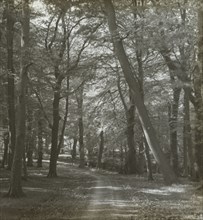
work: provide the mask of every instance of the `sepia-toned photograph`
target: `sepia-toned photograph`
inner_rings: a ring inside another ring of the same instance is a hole
[[[0,220],[203,220],[203,0],[0,0]]]

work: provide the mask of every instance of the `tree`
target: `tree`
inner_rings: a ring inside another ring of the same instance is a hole
[[[37,167],[42,167],[43,151],[43,118],[42,118],[40,110],[39,109],[38,119],[38,123],[37,121],[38,126],[37,139],[38,139],[37,148],[38,159],[37,162]]]
[[[203,162],[202,164],[203,158],[203,45],[203,0],[199,0],[198,2],[199,6],[198,15],[198,60],[197,67],[195,71],[194,80],[194,91],[196,100],[195,109],[196,116],[195,135],[195,145],[196,159],[199,170],[199,176],[201,181],[203,181]]]
[[[139,85],[136,79],[134,78],[132,69],[124,49],[123,44],[118,32],[117,27],[114,8],[112,3],[111,0],[104,0],[105,7],[107,15],[108,24],[109,26],[109,30],[111,34],[114,45],[115,51],[116,56],[117,56],[119,61],[125,77],[128,84],[133,93],[133,98],[138,111],[139,116],[144,132],[146,138],[150,148],[152,151],[154,156],[161,168],[164,179],[167,184],[171,184],[176,182],[178,180],[177,179],[174,173],[165,159],[164,155],[158,143],[156,136],[155,131],[151,123],[145,106],[141,97],[141,95],[139,89]]]
[[[84,92],[83,94],[84,89],[84,85],[81,85],[78,91],[78,95],[77,93],[76,96],[78,107],[78,124],[79,144],[80,160],[79,168],[84,168],[85,166],[85,154],[84,139],[83,137],[84,135],[83,117],[83,98]]]
[[[126,116],[127,126],[126,132],[128,149],[128,155],[126,161],[125,167],[125,171],[129,174],[137,173],[138,171],[136,159],[136,153],[134,135],[135,117],[135,104],[133,99],[132,98],[132,93],[129,89],[129,103],[130,101],[129,108],[126,103],[123,95],[122,90],[120,83],[120,76],[118,76],[118,89],[121,100],[124,107],[125,112]]]
[[[14,0],[13,0],[6,1],[7,28],[7,77],[8,85],[7,89],[8,97],[7,95],[8,103],[8,114],[9,126],[10,138],[9,155],[8,168],[11,169],[14,154],[16,137],[15,112],[15,92],[14,77],[15,77],[13,61],[14,57],[13,51],[14,31],[15,16],[14,11]]]
[[[26,124],[25,126],[26,108],[26,95],[27,79],[28,69],[30,65],[29,42],[30,21],[30,17],[29,0],[22,0],[22,10],[21,43],[21,51],[22,49],[21,59],[20,66],[21,64],[20,72],[19,93],[18,97],[17,118],[18,119],[17,126],[17,131],[15,151],[14,156],[11,174],[10,185],[9,191],[8,194],[9,197],[19,197],[23,196],[23,194],[21,182],[22,159],[24,151],[25,145],[25,132]]]
[[[99,168],[99,170],[102,166],[102,159],[104,147],[104,134],[103,130],[101,131],[99,137],[100,135],[100,141],[99,148],[98,157],[97,168]]]

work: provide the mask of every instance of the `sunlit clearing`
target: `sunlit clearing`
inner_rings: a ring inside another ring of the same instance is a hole
[[[121,187],[105,186],[98,186],[94,187],[86,188],[91,190],[92,189],[104,189],[117,190],[123,190],[123,188]]]
[[[95,199],[97,200],[92,200],[92,203],[95,205],[110,205],[116,207],[131,207],[129,206],[133,207],[133,204],[132,206],[131,201],[123,200],[118,200],[114,199],[116,200],[111,200],[107,199],[101,200]]]
[[[51,190],[40,188],[26,187],[23,188],[26,190],[36,192],[47,192]]]
[[[144,189],[140,190],[140,192],[152,194],[159,195],[170,195],[172,193],[181,193],[185,192],[185,186],[181,185],[172,185],[174,186],[166,187],[162,187],[159,189]]]

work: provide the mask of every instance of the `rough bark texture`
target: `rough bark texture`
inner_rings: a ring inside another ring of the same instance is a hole
[[[108,25],[109,23],[109,29],[113,40],[115,51],[116,56],[117,56],[119,61],[125,77],[130,89],[131,89],[133,93],[133,97],[143,129],[146,139],[151,149],[156,160],[160,166],[164,179],[167,184],[171,184],[178,181],[175,174],[167,162],[157,140],[155,131],[151,123],[145,106],[143,102],[142,97],[140,93],[139,84],[135,78],[128,59],[123,46],[122,41],[118,32],[117,27],[114,8],[112,3],[111,0],[104,0],[105,7],[107,15]]]
[[[21,57],[21,69],[20,73],[19,92],[18,102],[17,119],[18,119],[17,128],[16,144],[13,162],[11,174],[10,185],[8,196],[13,197],[19,197],[23,195],[22,187],[21,182],[22,159],[24,151],[25,137],[25,131],[26,103],[25,98],[27,82],[27,75],[29,64],[29,38],[29,25],[30,17],[29,4],[29,0],[23,0],[22,3],[22,23],[21,44],[22,42],[21,48],[22,52]]]
[[[14,80],[15,74],[14,76],[13,57],[13,48],[14,28],[14,18],[15,20],[14,13],[14,0],[8,0],[7,2],[6,0],[7,8],[7,77],[8,85],[7,89],[8,97],[8,115],[9,125],[10,139],[8,165],[8,169],[10,170],[12,165],[14,153],[16,137],[15,113],[15,89]]]
[[[98,159],[97,168],[99,168],[99,170],[102,166],[102,158],[104,147],[104,133],[102,130],[100,133],[100,143],[99,148]]]
[[[179,173],[178,153],[178,141],[177,134],[178,126],[177,128],[178,122],[178,113],[179,103],[181,88],[174,88],[173,91],[173,102],[169,107],[169,122],[170,142],[171,156],[172,164],[174,172],[178,175]]]

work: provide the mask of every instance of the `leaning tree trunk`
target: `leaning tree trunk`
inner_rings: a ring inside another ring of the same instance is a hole
[[[147,142],[146,139],[144,139],[145,151],[146,160],[147,164],[148,178],[148,180],[151,180],[149,181],[153,180],[152,167],[152,165],[149,151],[149,147]]]
[[[14,28],[14,21],[15,17],[14,12],[14,0],[8,0],[7,2],[6,0],[7,8],[7,78],[8,82],[7,86],[8,100],[8,117],[9,125],[10,139],[9,152],[8,165],[8,169],[10,170],[12,165],[14,153],[16,137],[15,113],[15,87],[14,80],[15,74],[14,76],[13,57],[13,48]]]
[[[105,132],[101,131],[100,134],[100,143],[99,148],[98,159],[97,168],[99,168],[99,170],[102,166],[102,158],[104,147],[104,137],[103,133]]]
[[[174,172],[178,175],[179,173],[178,153],[178,143],[177,134],[178,126],[177,128],[178,122],[178,113],[179,103],[181,88],[174,88],[173,91],[173,101],[172,105],[169,106],[169,120],[170,138],[170,145],[172,161],[172,164]]]
[[[114,45],[115,53],[117,56],[119,61],[125,77],[130,89],[131,89],[133,93],[133,97],[138,113],[143,129],[146,139],[151,149],[156,160],[160,166],[161,169],[164,177],[164,179],[167,184],[171,184],[175,182],[177,182],[177,178],[175,174],[169,165],[169,164],[165,158],[158,141],[156,135],[155,131],[151,123],[145,106],[140,93],[139,84],[137,80],[134,77],[133,71],[130,64],[123,46],[122,40],[117,29],[116,19],[115,14],[114,7],[111,1],[112,0],[104,0],[110,32],[113,40]]]
[[[19,93],[18,99],[17,116],[18,121],[17,126],[17,131],[15,151],[14,156],[11,174],[10,185],[8,196],[13,197],[21,197],[23,194],[21,182],[22,163],[22,159],[24,151],[25,143],[25,129],[26,106],[25,96],[26,92],[27,80],[27,76],[30,59],[28,59],[29,57],[29,32],[30,26],[29,28],[30,21],[29,0],[23,0],[22,3],[22,25],[21,44],[22,42],[21,48],[22,52],[21,53],[21,68],[20,72]]]
[[[144,75],[143,64],[142,55],[142,51],[141,49],[137,49],[136,51],[136,55],[138,66],[138,74],[139,78],[140,92],[142,97],[143,103],[144,101]],[[149,146],[144,135],[143,129],[142,132],[143,138],[142,138],[145,151],[144,154],[145,152],[146,163],[148,176],[148,180],[153,180],[152,168],[152,164],[150,155],[150,151]],[[141,127],[141,124],[140,125]]]
[[[53,109],[53,122],[51,140],[51,153],[50,160],[48,177],[57,177],[57,172],[56,168],[57,166],[58,148],[58,140],[59,122],[60,121],[59,108],[60,99],[61,83],[63,81],[58,81],[57,79],[56,85],[54,91]],[[59,70],[54,70],[57,71]]]

